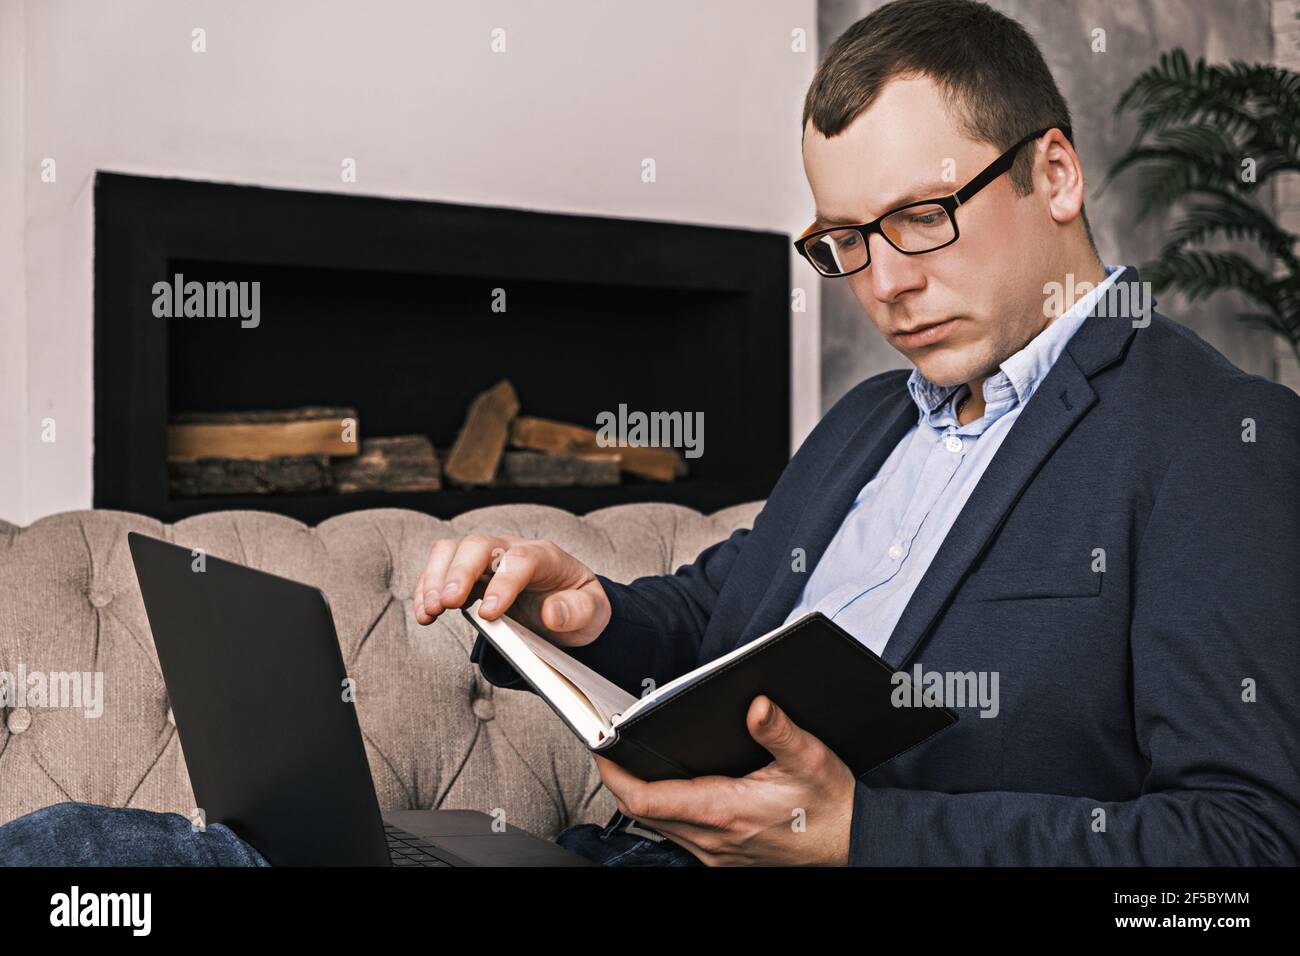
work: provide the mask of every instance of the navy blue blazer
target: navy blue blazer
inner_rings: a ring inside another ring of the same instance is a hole
[[[934,558],[882,653],[895,669],[999,674],[999,714],[989,719],[970,708],[943,734],[858,778],[853,809],[850,864],[1172,865],[1295,864],[1300,860],[1300,398],[1285,387],[1239,370],[1199,337],[1156,311],[1147,326],[1094,312],[1077,331],[1014,425]],[[861,382],[829,411],[795,454],[754,522],[672,574],[621,584],[600,577],[614,610],[608,629],[574,655],[636,696],[649,676],[659,685],[783,623],[808,575],[793,569],[792,550],[803,547],[811,571],[858,493],[917,418],[900,369]],[[526,687],[513,669],[479,637],[472,654],[490,683]],[[1118,281],[1139,281],[1131,268]]]

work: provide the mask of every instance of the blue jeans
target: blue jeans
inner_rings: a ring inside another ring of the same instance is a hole
[[[176,813],[159,813],[140,809],[114,808],[84,803],[65,802],[37,810],[0,827],[0,866],[270,866],[262,856],[222,824],[209,824],[204,831],[196,831],[188,819]]]
[[[556,843],[573,852],[607,866],[687,867],[702,865],[694,855],[666,838],[659,841],[624,831],[623,826],[630,821],[617,812],[604,827],[593,824],[583,824],[567,828],[558,835]]]
[[[67,802],[40,809],[0,827],[0,866],[270,866],[260,853],[220,823],[209,824],[204,831],[196,831],[188,819],[178,814]],[[661,843],[621,831],[619,814],[604,828],[590,823],[568,828],[555,841],[573,852],[609,866],[679,866],[700,865],[691,854],[666,840]]]

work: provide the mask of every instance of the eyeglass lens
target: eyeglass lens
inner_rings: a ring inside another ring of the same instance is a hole
[[[886,217],[880,224],[880,228],[886,239],[898,250],[910,253],[928,252],[951,242],[956,235],[954,225],[945,208],[936,203],[903,208]],[[863,236],[854,229],[843,229],[827,233],[805,246],[809,257],[824,275],[836,275],[854,271],[868,265],[869,250]]]

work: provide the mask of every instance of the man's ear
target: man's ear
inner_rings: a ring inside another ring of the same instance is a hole
[[[1057,223],[1065,224],[1074,221],[1080,214],[1084,204],[1085,186],[1082,166],[1074,147],[1059,129],[1052,129],[1036,147],[1037,151],[1035,162],[1035,186],[1044,188],[1050,214]]]

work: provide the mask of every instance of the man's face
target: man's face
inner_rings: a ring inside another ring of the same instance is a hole
[[[987,376],[1045,326],[1042,284],[1054,271],[1060,238],[1047,211],[1043,188],[1021,198],[1005,173],[955,212],[960,237],[953,245],[922,255],[904,255],[878,235],[870,236],[871,265],[845,279],[881,335],[933,382],[947,387]],[[886,211],[911,201],[948,195],[963,186],[1001,153],[995,146],[968,139],[951,116],[938,88],[930,79],[895,79],[885,85],[873,105],[837,136],[828,140],[808,124],[803,147],[805,169],[821,220],[817,227],[872,221]]]

